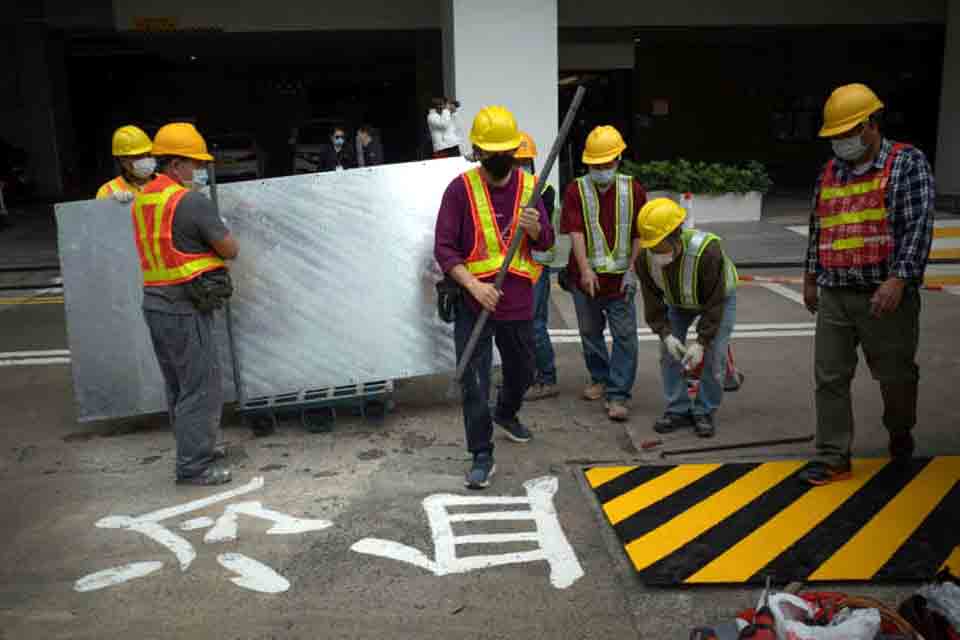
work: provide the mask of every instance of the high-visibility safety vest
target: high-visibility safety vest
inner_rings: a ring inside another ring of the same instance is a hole
[[[191,281],[203,273],[225,267],[224,262],[214,251],[199,253],[185,253],[176,249],[172,235],[173,225],[177,206],[189,190],[164,175],[160,175],[148,184],[136,197],[131,208],[137,246],[146,287],[175,285]]]
[[[539,264],[544,266],[548,266],[552,264],[556,257],[556,242],[548,251],[532,251],[531,254],[534,260]],[[553,212],[551,218],[551,226],[553,227],[555,234],[559,231],[559,226],[561,203],[555,200]],[[545,184],[543,190],[544,193],[551,185]]]
[[[828,162],[821,182],[817,210],[820,226],[818,246],[818,260],[824,269],[851,268],[878,264],[888,260],[894,249],[894,241],[889,225],[886,204],[886,190],[896,156],[908,146],[900,143],[894,145],[883,168],[868,172],[846,183],[837,181],[834,159]]]
[[[106,199],[112,196],[115,192],[126,191],[136,194],[142,191],[140,187],[125,180],[124,176],[118,176],[101,186],[96,195],[96,199]]]
[[[486,184],[476,168],[461,175],[465,184],[475,229],[474,248],[465,263],[466,268],[479,279],[496,274],[502,265],[508,250],[508,244],[504,239],[496,220],[493,207]],[[542,266],[534,261],[530,251],[527,236],[523,236],[519,248],[509,266],[509,272],[534,282],[538,280],[542,271]],[[513,218],[510,228],[510,238],[515,233],[523,233],[519,228],[519,215],[522,206],[529,201],[535,186],[535,177],[518,169],[519,174],[518,185],[513,208]]]
[[[616,235],[613,249],[609,247],[600,222],[600,205],[598,191],[589,175],[577,179],[586,232],[587,258],[595,273],[610,274],[621,274],[628,271],[632,245],[632,228],[635,213],[633,199],[633,177],[618,174],[615,179],[616,197]]]
[[[653,262],[651,249],[645,251],[647,268],[657,287],[663,291],[667,305],[695,311],[703,308],[698,293],[698,277],[700,260],[704,251],[711,242],[720,240],[718,235],[694,229],[682,230],[681,238],[683,246],[683,253],[680,257],[679,282],[670,281],[662,269]],[[734,264],[728,257],[724,256],[724,269],[725,285],[728,295],[737,288],[738,274]]]

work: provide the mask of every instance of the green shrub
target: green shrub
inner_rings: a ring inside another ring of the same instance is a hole
[[[743,193],[753,191],[768,192],[772,184],[764,165],[756,161],[738,164],[694,162],[683,159],[672,161],[655,161],[644,163],[636,163],[625,159],[621,164],[620,172],[637,177],[648,191],[667,191],[679,193],[691,192],[700,194]]]

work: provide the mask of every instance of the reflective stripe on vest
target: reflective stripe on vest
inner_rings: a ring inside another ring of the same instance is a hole
[[[852,182],[843,184],[836,181],[835,161],[831,160],[825,169],[817,205],[817,214],[821,228],[818,246],[818,259],[825,269],[858,267],[881,263],[889,259],[893,251],[893,238],[890,231],[886,203],[886,190],[895,158],[907,145],[894,144],[883,168],[853,178]]]
[[[131,208],[137,246],[144,278],[144,286],[165,286],[185,283],[208,271],[225,267],[223,261],[215,252],[185,253],[177,250],[173,242],[172,231],[176,208],[181,200],[189,191],[166,176],[161,175],[148,184],[136,197]]]
[[[633,218],[633,192],[632,177],[623,175],[616,175],[616,236],[613,250],[609,249],[600,221],[600,208],[598,192],[589,175],[577,179],[586,232],[587,255],[589,263],[596,273],[621,274],[628,270],[632,241],[631,234]]]
[[[664,293],[665,300],[668,305],[697,311],[702,308],[698,293],[698,276],[701,257],[709,243],[720,240],[718,235],[693,229],[686,229],[682,233],[683,254],[680,259],[680,291],[678,296],[673,285],[668,286],[668,280],[663,270],[655,265],[652,259],[652,251],[646,250],[647,269],[655,283]],[[728,295],[737,288],[738,274],[734,263],[724,255],[724,267],[725,289]]]
[[[462,174],[466,188],[475,229],[474,248],[465,263],[466,269],[479,278],[491,276],[497,273],[504,261],[508,248],[498,225],[486,184],[476,168]],[[536,282],[542,271],[542,266],[533,261],[526,236],[521,239],[520,245],[509,267],[509,272]],[[520,175],[516,195],[514,200],[512,222],[510,226],[510,237],[515,233],[523,233],[519,228],[519,214],[522,204],[530,201],[535,185],[534,177],[518,169]]]

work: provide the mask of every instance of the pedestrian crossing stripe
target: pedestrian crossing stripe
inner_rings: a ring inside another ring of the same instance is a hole
[[[796,477],[805,461],[659,466],[594,467],[585,469],[585,477],[641,580],[650,585],[760,583],[769,574],[779,582],[890,581],[931,579],[944,566],[960,573],[960,455],[913,459],[908,465],[891,465],[889,459],[855,459],[851,479],[813,488]]]

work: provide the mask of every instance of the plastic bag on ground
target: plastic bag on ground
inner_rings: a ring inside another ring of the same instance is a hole
[[[881,629],[881,619],[880,612],[876,609],[853,609],[839,613],[834,619],[829,626],[809,626],[798,620],[788,620],[784,622],[782,635],[777,636],[785,640],[874,640]],[[778,634],[781,633],[778,625]]]
[[[929,609],[942,615],[954,629],[960,631],[960,586],[951,582],[942,582],[944,583],[927,585],[918,590],[918,594],[926,598]]]

